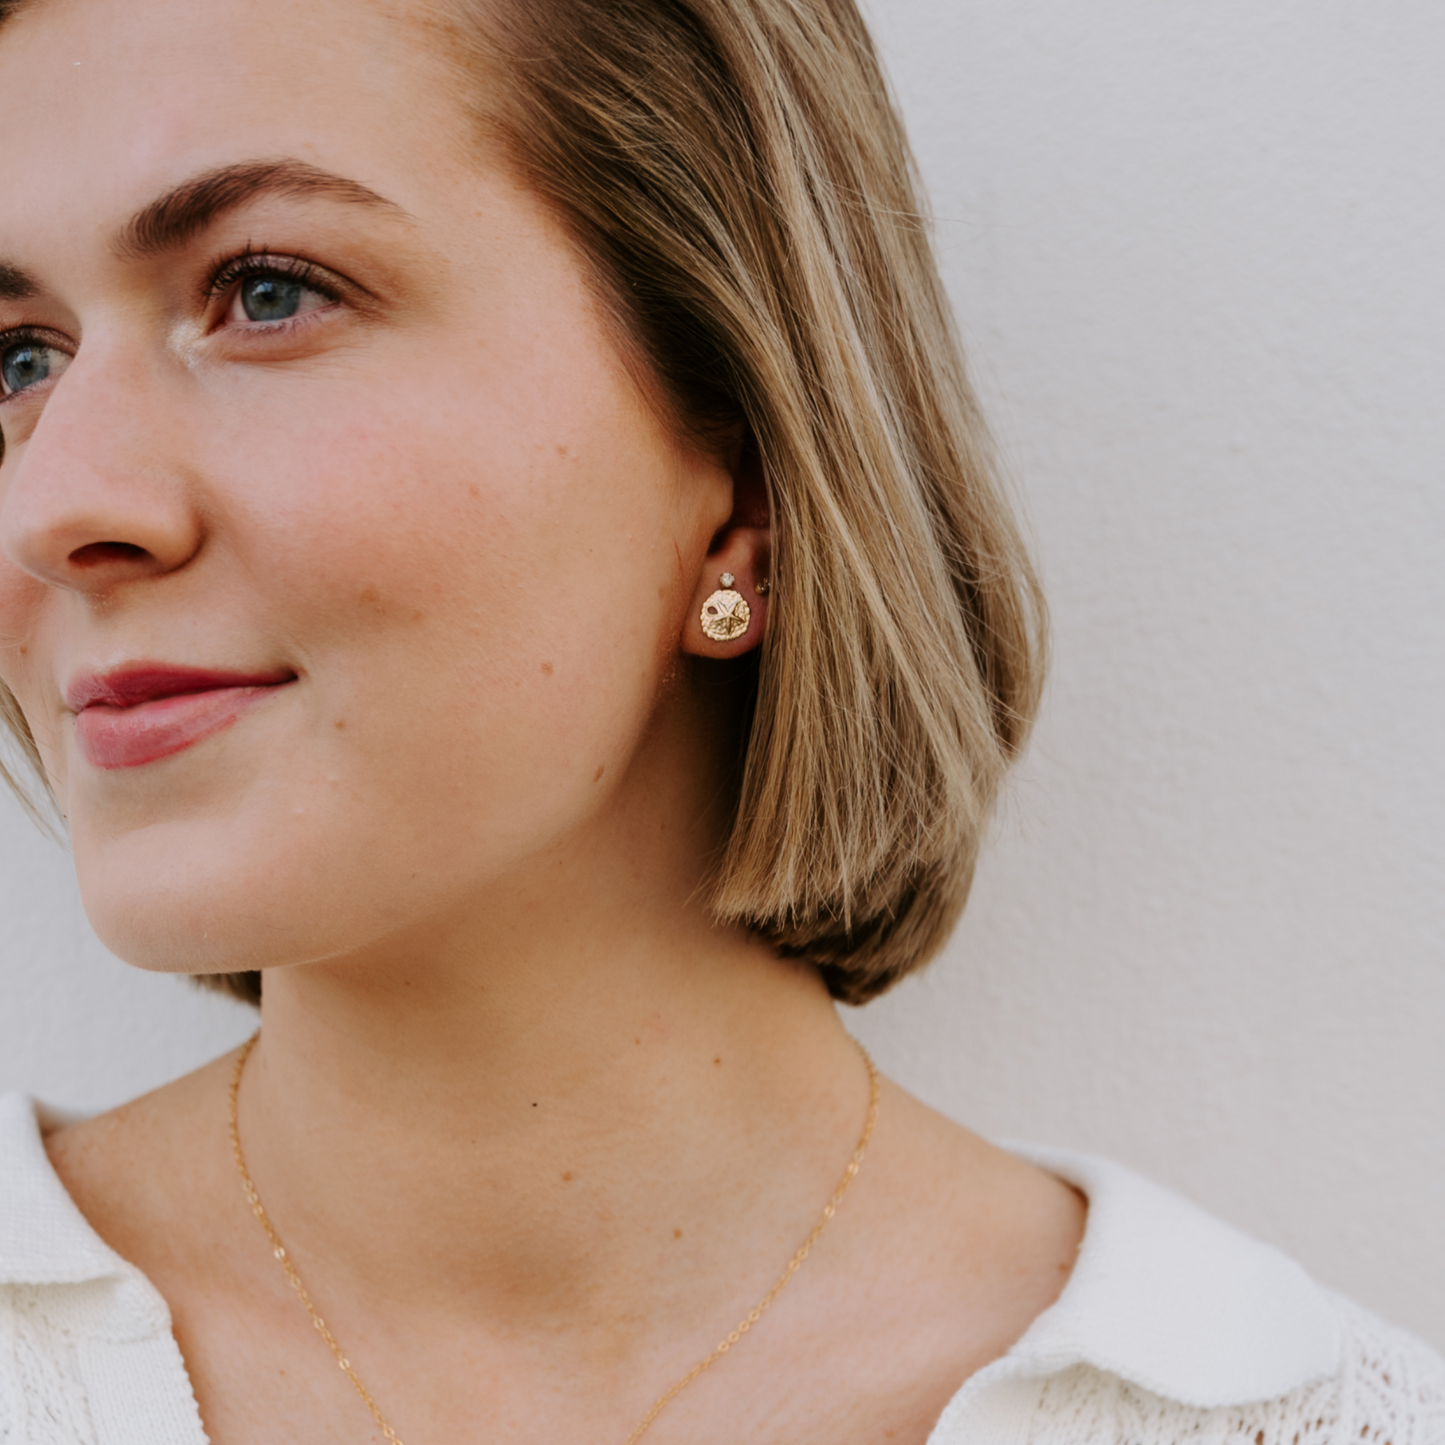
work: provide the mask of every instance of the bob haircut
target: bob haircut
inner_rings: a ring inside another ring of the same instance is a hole
[[[1001,485],[931,250],[908,144],[854,0],[436,0],[429,36],[455,56],[479,125],[567,224],[632,355],[663,392],[681,426],[700,438],[744,425],[761,465],[773,525],[773,591],[767,634],[744,672],[749,698],[731,833],[714,872],[713,912],[818,968],[834,998],[862,1004],[932,958],[959,918],[1002,775],[1025,741],[1040,695],[1045,645],[1042,596]],[[0,714],[37,770],[40,754],[14,696],[0,689]],[[260,998],[259,973],[206,980],[253,1002]],[[36,0],[0,0],[0,20]]]

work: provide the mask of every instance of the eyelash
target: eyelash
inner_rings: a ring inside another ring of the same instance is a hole
[[[34,326],[21,326],[0,333],[0,352],[4,352],[15,346],[27,343],[39,346],[64,349],[58,345],[55,334]]]
[[[241,254],[223,262],[212,271],[204,287],[205,300],[213,301],[224,295],[240,282],[257,275],[280,275],[297,282],[333,303],[342,300],[340,287],[313,263],[294,256],[278,255],[249,249]],[[267,326],[282,325],[286,323],[258,323]]]

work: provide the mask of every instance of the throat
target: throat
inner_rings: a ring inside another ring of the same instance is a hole
[[[375,1009],[375,991],[335,970],[287,970],[265,985],[262,1031],[241,1077],[236,1103],[237,1141],[265,1213],[293,1264],[326,1272],[329,1290],[418,1319],[535,1338],[610,1336],[604,1355],[645,1347],[668,1303],[714,1317],[736,1298],[739,1259],[754,1261],[760,1299],[814,1223],[857,1147],[868,1114],[869,1074],[818,980],[746,941],[730,939],[720,959],[659,969],[646,991],[578,970],[572,998],[556,985],[525,1003],[473,988],[470,1008],[438,1006],[439,986],[410,988],[404,1017]]]

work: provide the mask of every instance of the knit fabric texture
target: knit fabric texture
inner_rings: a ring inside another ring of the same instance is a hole
[[[1032,1445],[1310,1445],[1445,1445],[1445,1363],[1412,1336],[1389,1327],[1347,1300],[1335,1299],[1343,1334],[1340,1367],[1333,1375],[1267,1401],[1202,1409],[1167,1400],[1093,1367],[1079,1365],[1049,1378],[1043,1386],[1026,1439]],[[934,1435],[934,1445],[962,1445],[962,1438]]]

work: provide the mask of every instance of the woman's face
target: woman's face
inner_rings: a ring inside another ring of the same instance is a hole
[[[42,0],[0,31],[0,546],[0,675],[19,697],[70,825],[87,908],[102,937],[124,956],[153,967],[209,971],[346,954],[447,910],[607,826],[646,756],[711,539],[729,516],[733,485],[725,467],[680,442],[636,388],[558,222],[479,150],[436,27],[348,0]]]

